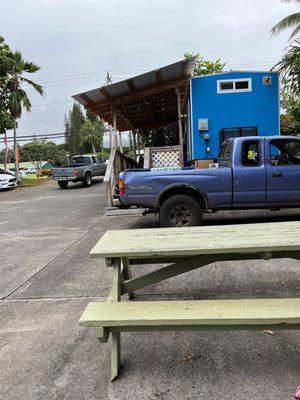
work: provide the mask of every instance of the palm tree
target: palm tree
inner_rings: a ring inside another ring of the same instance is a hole
[[[22,87],[22,83],[26,83],[35,89],[39,94],[43,95],[43,90],[41,86],[30,80],[22,75],[25,73],[33,73],[38,71],[41,68],[34,63],[25,61],[22,56],[21,52],[17,51],[10,54],[13,62],[13,68],[11,78],[9,82],[9,109],[14,121],[14,143],[15,165],[15,173],[18,180],[19,175],[19,171],[17,139],[16,133],[17,127],[17,121],[21,116],[23,107],[29,112],[31,110],[31,103],[28,97],[26,91]]]
[[[293,38],[299,33],[300,29],[300,13],[296,13],[289,15],[280,21],[271,29],[271,33],[272,35],[276,35],[282,31],[289,28],[294,27],[296,27],[295,28],[289,38],[289,41]],[[300,3],[300,0],[283,0],[287,2],[295,1],[296,3]]]
[[[88,119],[86,119],[81,128],[80,133],[81,133],[80,140],[80,147],[84,147],[86,145],[90,146],[92,150],[93,153],[96,153],[96,146],[101,146],[104,129],[102,121],[98,120],[98,119],[93,122]]]

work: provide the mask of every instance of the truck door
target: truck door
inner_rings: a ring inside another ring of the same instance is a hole
[[[252,207],[265,205],[266,199],[266,173],[264,161],[264,154],[263,141],[255,139],[250,139],[242,142],[240,150],[241,151],[236,153],[233,171],[233,207],[245,207],[250,206]]]
[[[276,206],[293,205],[297,206],[300,205],[300,140],[289,138],[280,138],[266,141],[266,153],[268,154],[267,173],[267,203]]]

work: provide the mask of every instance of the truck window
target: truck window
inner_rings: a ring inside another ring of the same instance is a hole
[[[91,159],[92,157],[92,162],[94,163],[98,162],[96,160],[96,157],[92,156]]]
[[[74,156],[72,159],[72,163],[75,164],[88,164],[90,163],[90,159],[89,157],[79,156]]]
[[[271,165],[287,165],[300,164],[300,140],[271,140],[269,147],[270,151]]]
[[[252,141],[246,141],[243,143],[242,150],[242,156],[241,154],[242,160],[242,165],[247,166],[258,166],[260,163],[261,156],[260,155],[260,141],[256,141],[250,140]]]

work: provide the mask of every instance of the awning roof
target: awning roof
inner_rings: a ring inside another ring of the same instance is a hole
[[[116,124],[119,131],[135,129],[153,129],[168,125],[177,120],[177,103],[176,90],[179,86],[181,105],[182,110],[186,102],[189,89],[189,81],[194,71],[195,61],[193,57],[189,59],[180,61],[158,69],[115,83],[72,96],[77,101],[109,124],[113,125],[113,110],[116,110]]]

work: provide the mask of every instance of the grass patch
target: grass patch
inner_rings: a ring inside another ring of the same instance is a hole
[[[39,177],[38,178],[36,174],[27,174],[26,176],[22,177],[21,185],[20,183],[19,186],[26,187],[30,186],[34,186],[39,185],[50,179],[50,177],[46,176]]]

